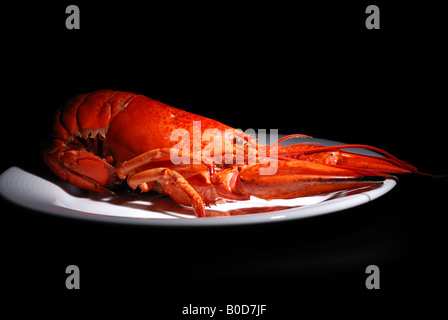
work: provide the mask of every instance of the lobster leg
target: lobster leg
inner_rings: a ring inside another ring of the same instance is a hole
[[[133,189],[139,187],[144,191],[148,191],[153,188],[157,188],[160,184],[163,190],[155,190],[158,191],[163,191],[166,193],[177,202],[185,205],[189,205],[193,207],[198,217],[205,217],[205,210],[203,201],[201,197],[182,175],[173,170],[166,168],[153,168],[134,174],[129,175],[127,181],[128,185]],[[154,184],[156,182],[159,184]]]
[[[154,161],[166,158],[170,158],[171,152],[178,152],[178,150],[173,148],[161,148],[147,151],[129,160],[124,162],[117,170],[117,175],[120,179],[124,180],[127,176],[134,173],[145,165],[150,163]],[[198,163],[203,163],[206,161],[211,164],[207,157],[201,157],[201,155],[192,153],[189,157],[190,160],[194,160],[196,159]]]
[[[201,197],[198,193],[181,174],[168,168],[154,168],[138,172],[146,165],[154,161],[162,159],[169,158],[173,151],[178,153],[178,150],[171,148],[162,148],[148,151],[125,162],[117,169],[117,176],[121,179],[128,177],[127,182],[132,189],[139,187],[142,191],[146,192],[152,189],[162,188],[162,190],[158,190],[166,193],[177,202],[186,205],[191,205],[199,217],[205,217],[204,203]],[[200,155],[192,154],[188,158],[201,161]]]

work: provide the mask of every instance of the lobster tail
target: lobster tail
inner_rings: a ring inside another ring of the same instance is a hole
[[[105,194],[113,193],[109,190],[113,185],[115,178],[115,168],[105,159],[112,159],[102,147],[102,142],[105,138],[111,118],[124,109],[135,95],[130,93],[122,93],[109,90],[103,90],[79,95],[71,99],[61,108],[57,110],[54,116],[53,126],[48,140],[41,149],[41,156],[48,167],[61,179],[81,188]]]

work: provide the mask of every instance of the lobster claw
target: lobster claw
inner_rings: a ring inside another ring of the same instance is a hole
[[[245,167],[241,169],[238,188],[243,192],[250,194],[256,197],[268,200],[273,199],[289,199],[298,197],[311,196],[362,187],[377,185],[386,179],[387,175],[375,176],[366,175],[349,169],[336,167],[314,162],[299,160],[280,160],[278,164],[277,172],[273,175],[260,175],[260,169],[268,165],[265,164],[258,164]]]
[[[397,174],[417,173],[422,174],[417,168],[406,162],[401,160],[381,149],[366,145],[353,144],[332,146],[319,146],[307,144],[294,144],[286,147],[279,145],[279,154],[282,158],[309,161],[347,169],[368,175],[378,175]],[[369,156],[346,151],[354,148],[369,150],[376,152],[379,156]]]

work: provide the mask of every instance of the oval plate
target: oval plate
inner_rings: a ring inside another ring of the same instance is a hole
[[[237,201],[216,205],[206,209],[209,218],[197,218],[192,209],[175,203],[171,198],[153,193],[144,194],[137,192],[129,192],[115,196],[104,196],[88,192],[75,187],[52,176],[46,177],[29,172],[17,167],[11,167],[0,175],[0,194],[10,201],[26,208],[60,216],[105,222],[159,226],[217,226],[262,223],[305,218],[339,211],[357,206],[373,200],[389,192],[396,184],[395,179],[388,179],[374,187],[346,190],[324,195],[284,200],[274,200],[268,201],[252,197],[249,201]],[[335,145],[340,143],[328,140],[308,138],[300,141],[311,141],[320,143],[324,145]],[[372,155],[378,155],[368,150],[352,150],[350,151]]]

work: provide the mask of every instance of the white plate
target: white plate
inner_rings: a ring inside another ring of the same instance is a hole
[[[373,189],[360,189],[337,192],[325,195],[285,200],[275,200],[267,201],[253,197],[248,201],[241,201],[217,205],[207,209],[214,217],[196,218],[192,209],[179,205],[168,197],[152,193],[144,194],[130,192],[116,196],[103,196],[81,190],[54,177],[43,177],[16,167],[11,167],[0,175],[0,194],[7,199],[19,205],[35,210],[60,216],[98,221],[159,226],[207,226],[248,224],[298,219],[330,213],[354,207],[371,201],[383,195],[389,191],[396,185],[396,180],[388,179]],[[332,141],[319,139],[307,139],[320,142],[326,145],[340,144]],[[369,151],[357,150],[360,154],[375,154]],[[242,212],[246,214],[237,215]]]

